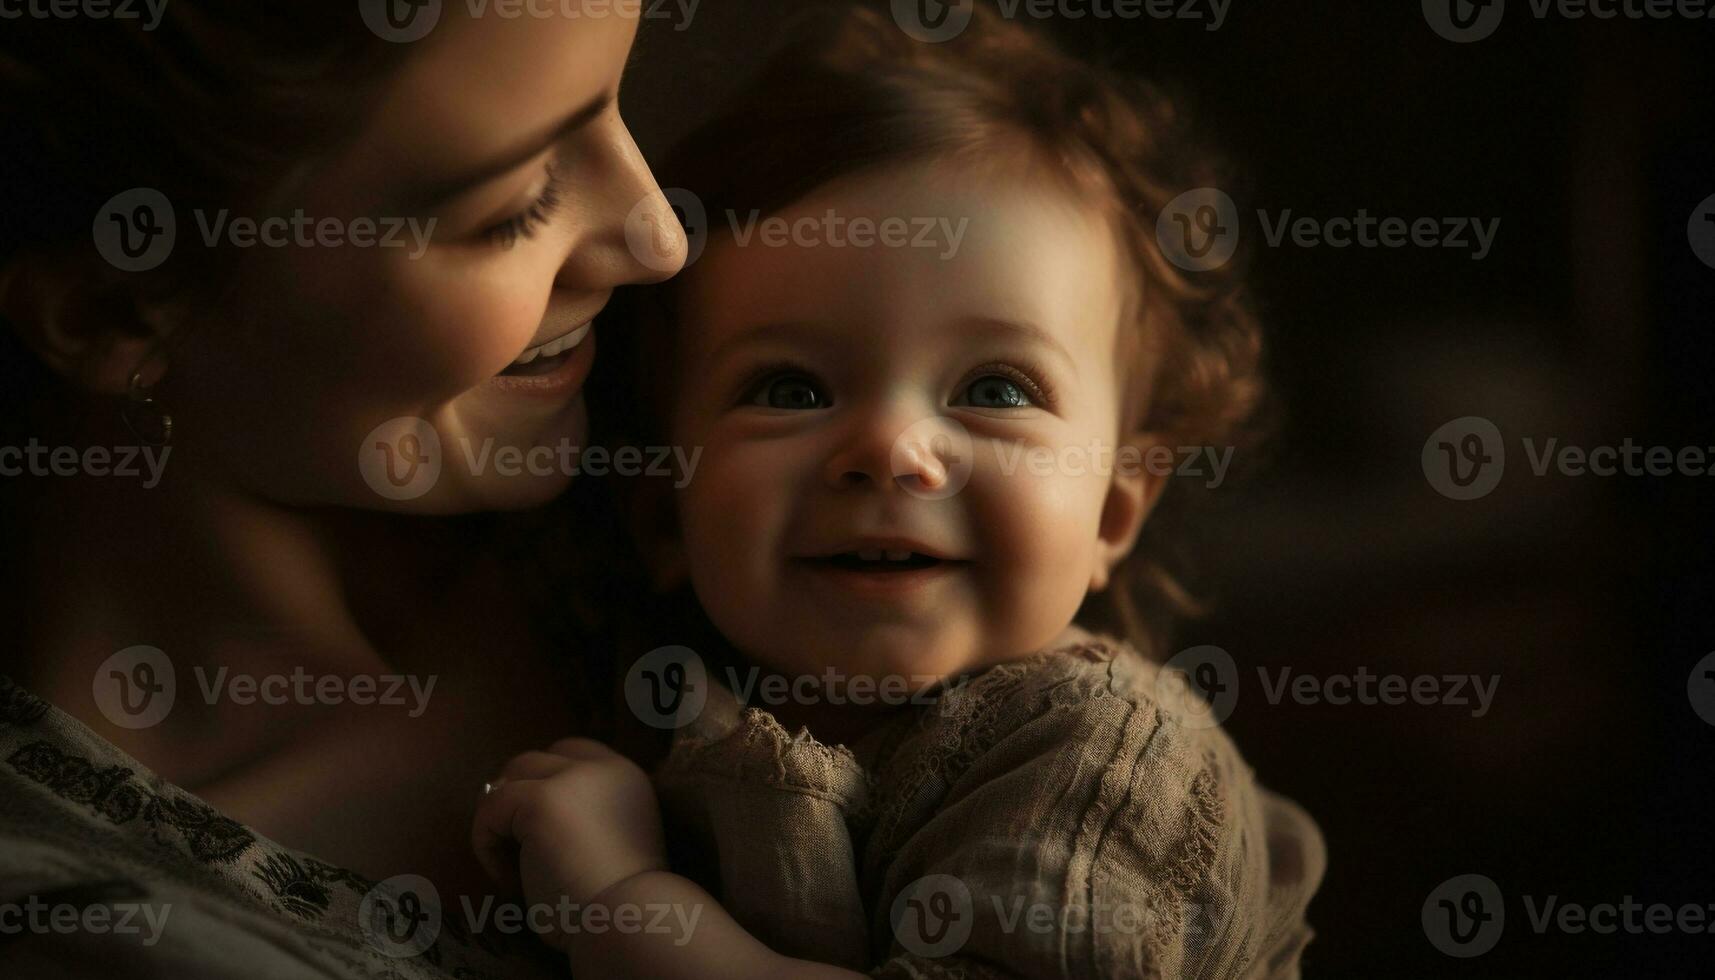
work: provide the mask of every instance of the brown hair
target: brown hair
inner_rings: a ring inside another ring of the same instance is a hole
[[[188,249],[150,272],[122,273],[99,258],[90,227],[103,202],[132,187],[159,190],[180,210],[260,207],[298,172],[354,130],[369,107],[372,82],[410,46],[387,43],[367,28],[352,0],[298,0],[283,4],[172,0],[151,30],[138,20],[115,17],[21,17],[0,30],[0,128],[6,139],[0,174],[0,286],[25,254],[47,257],[66,272],[61,288],[112,301],[120,328],[128,301],[214,294],[227,280],[230,249]],[[8,329],[0,329],[0,361],[7,426],[33,433],[65,421],[64,389]]]
[[[671,156],[662,184],[692,189],[709,214],[775,212],[834,179],[894,163],[932,159],[963,167],[999,167],[1022,156],[1106,212],[1133,270],[1119,354],[1127,383],[1124,431],[1157,433],[1173,446],[1242,446],[1260,434],[1252,423],[1263,395],[1260,330],[1236,266],[1189,274],[1165,259],[1155,241],[1155,224],[1164,207],[1183,191],[1215,184],[1215,166],[1195,151],[1175,106],[1149,84],[1086,64],[1060,51],[1037,34],[981,9],[956,39],[936,44],[915,41],[880,12],[860,8],[811,12],[789,42],[728,107],[686,139]],[[1087,601],[1080,617],[1161,655],[1177,618],[1201,610],[1180,580],[1170,537],[1201,488],[1179,482],[1165,491],[1133,554],[1116,569],[1110,590]],[[676,286],[655,289],[664,323],[638,340],[662,363]]]

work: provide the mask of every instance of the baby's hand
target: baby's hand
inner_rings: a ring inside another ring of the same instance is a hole
[[[599,742],[574,737],[557,742],[547,752],[526,752],[506,764],[494,789],[483,798],[476,813],[472,837],[478,858],[494,880],[520,888],[527,902],[555,905],[562,897],[579,906],[588,905],[608,888],[642,872],[667,869],[659,808],[649,778],[638,766]],[[552,944],[563,947],[566,937],[545,936]]]

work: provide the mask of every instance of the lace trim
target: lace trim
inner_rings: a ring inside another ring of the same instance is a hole
[[[820,743],[804,729],[792,737],[773,715],[759,708],[745,708],[730,731],[705,734],[688,731],[680,733],[669,756],[657,772],[660,777],[717,777],[740,781],[760,781],[771,786],[817,796],[843,805],[851,813],[865,810],[873,781],[848,748]]]

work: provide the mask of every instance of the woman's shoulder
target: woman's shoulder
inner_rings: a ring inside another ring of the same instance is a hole
[[[403,907],[410,882],[378,881],[279,844],[156,774],[65,712],[0,674],[0,909],[15,910],[27,934],[0,946],[0,968],[49,966],[62,975],[225,977],[241,961],[254,976],[407,977],[552,975],[464,928],[465,918],[427,892],[410,898],[411,906],[426,913],[411,937],[396,940],[384,929],[390,913]]]

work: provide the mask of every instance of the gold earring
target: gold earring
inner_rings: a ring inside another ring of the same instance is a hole
[[[155,399],[152,387],[145,385],[142,380],[142,368],[140,365],[130,378],[126,403],[120,414],[131,433],[148,446],[161,447],[170,444],[173,428],[173,418]]]

